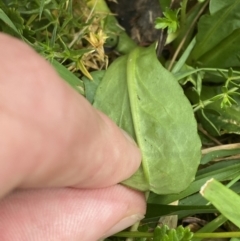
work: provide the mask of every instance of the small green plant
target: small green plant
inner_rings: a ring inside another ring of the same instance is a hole
[[[179,27],[178,14],[180,10],[181,9],[175,10],[173,10],[168,8],[167,8],[164,13],[163,11],[164,17],[160,17],[156,18],[155,23],[155,28],[159,29],[163,29],[167,28],[167,30],[168,34],[175,33]]]
[[[221,76],[225,79],[225,83],[221,88],[222,93],[216,95],[208,99],[203,101],[200,99],[200,103],[193,105],[194,111],[198,111],[201,107],[203,109],[213,102],[221,100],[220,107],[225,109],[232,106],[232,105],[236,105],[238,104],[235,99],[234,101],[234,96],[239,95],[239,89],[240,85],[237,83],[240,79],[240,73],[236,71],[233,71],[231,67],[228,71],[227,75],[223,72],[222,71],[217,69],[213,69],[213,71],[218,72],[219,72]],[[199,92],[196,88],[195,90],[198,95],[199,93],[199,98],[202,98],[201,97],[201,89]]]
[[[18,37],[22,39],[34,48],[49,61],[56,60],[61,63],[72,72],[76,73],[79,77],[81,73],[91,78],[88,69],[101,69],[107,66],[107,57],[104,53],[103,46],[107,37],[103,31],[101,25],[102,19],[98,16],[94,14],[84,1],[70,1],[66,0],[62,1],[30,1],[6,1],[0,3],[0,8],[1,12],[0,17],[1,21],[0,30],[4,32]]]
[[[190,241],[193,236],[193,234],[190,230],[189,228],[184,228],[181,226],[179,226],[175,229],[169,229],[169,227],[165,225],[161,225],[163,226],[158,226],[154,229],[153,233],[143,232],[140,231],[136,232],[122,232],[116,235],[116,237],[129,237],[136,238],[136,241],[139,241],[143,239],[141,238],[152,238],[153,241]]]

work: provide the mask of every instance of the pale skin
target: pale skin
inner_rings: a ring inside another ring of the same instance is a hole
[[[51,66],[28,46],[20,41],[0,33],[0,181],[0,241],[66,240],[75,241],[95,241],[121,230],[133,224],[145,214],[145,200],[143,194],[120,185],[118,183],[132,175],[139,168],[141,157],[140,152],[136,145],[127,138],[122,132],[109,118],[92,107],[88,102],[59,77]]]

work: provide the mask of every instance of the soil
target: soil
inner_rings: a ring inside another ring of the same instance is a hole
[[[162,16],[162,12],[160,8],[159,1],[157,0],[118,0],[117,3],[112,1],[108,0],[107,3],[112,12],[116,15],[119,23],[126,31],[136,43],[142,46],[146,46],[158,40],[161,30],[154,29],[154,22],[156,18]]]
[[[154,28],[155,23],[154,22],[157,17],[162,17],[162,10],[158,0],[106,0],[108,6],[113,13],[116,14],[116,17],[120,25],[125,29],[128,34],[138,45],[143,46],[148,46],[154,42],[158,42],[157,50],[156,51],[159,58],[162,54],[167,60],[170,54],[168,49],[164,48],[167,36],[166,30],[158,30]],[[171,0],[170,7],[175,9],[180,7],[180,0]]]

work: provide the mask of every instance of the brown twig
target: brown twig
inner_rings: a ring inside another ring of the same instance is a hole
[[[201,132],[211,140],[218,145],[222,145],[222,143],[215,138],[210,135],[204,128],[203,130],[203,127],[199,125],[198,128],[199,131]]]

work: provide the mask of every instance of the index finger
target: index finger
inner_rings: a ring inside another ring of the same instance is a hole
[[[75,186],[86,188],[106,187],[126,179],[133,174],[140,164],[140,153],[136,145],[131,142],[109,118],[96,110],[80,95],[61,79],[47,62],[26,45],[18,40],[0,33],[0,49],[1,55],[0,64],[1,68],[0,75],[0,107],[1,111],[0,126],[0,175],[1,195],[16,187],[26,188],[31,187],[62,186]]]

